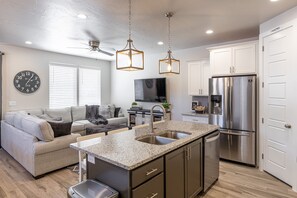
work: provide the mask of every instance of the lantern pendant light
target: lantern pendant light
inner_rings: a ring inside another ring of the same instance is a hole
[[[159,74],[180,74],[180,60],[173,58],[171,48],[171,31],[170,20],[173,15],[172,11],[168,13],[165,14],[165,15],[168,19],[168,47],[169,47],[167,56],[163,59],[159,60]]]
[[[132,71],[143,70],[144,68],[144,52],[136,49],[133,44],[133,40],[131,38],[131,0],[129,0],[129,38],[125,47],[124,48],[124,49],[116,51],[116,66],[117,70]]]

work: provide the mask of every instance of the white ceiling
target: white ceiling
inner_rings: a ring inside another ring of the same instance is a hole
[[[101,41],[103,46],[120,49],[125,46],[128,35],[128,0],[0,0],[0,42],[13,45],[22,46],[63,53],[110,60],[111,58],[107,56],[85,50],[71,49],[66,47],[85,47],[81,43],[86,43],[93,35]],[[259,24],[297,5],[297,0],[280,0],[277,2],[270,2],[270,0],[132,0],[132,38],[136,47],[147,52],[164,52],[167,48],[167,19],[163,14],[171,10],[175,13],[172,19],[172,30],[173,50],[182,49],[258,36],[259,28]],[[82,12],[88,16],[87,20],[78,19],[76,15]],[[206,35],[205,31],[212,28],[215,32],[213,35]],[[158,46],[157,42],[161,40],[165,42],[165,46]],[[24,42],[27,40],[33,41],[33,45],[28,46]]]

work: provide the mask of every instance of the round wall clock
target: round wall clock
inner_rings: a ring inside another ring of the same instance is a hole
[[[27,94],[35,92],[40,86],[41,82],[39,77],[35,72],[27,70],[23,70],[25,71],[21,71],[15,75],[14,80],[14,85],[17,90],[23,93],[25,93]]]

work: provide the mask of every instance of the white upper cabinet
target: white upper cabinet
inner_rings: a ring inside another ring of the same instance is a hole
[[[208,80],[210,77],[210,68],[209,61],[207,60],[201,60],[203,61],[189,62],[188,65],[188,94],[194,96],[207,96],[208,94]]]
[[[252,42],[242,43],[230,46],[218,47],[210,49],[210,59],[211,75],[214,76],[226,75],[247,74],[253,74],[257,73],[257,61],[256,57],[257,49],[258,45],[256,40]]]

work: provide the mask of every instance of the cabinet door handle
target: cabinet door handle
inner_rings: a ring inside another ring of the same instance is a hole
[[[146,172],[146,176],[148,176],[153,173],[157,171],[159,169],[155,168],[153,169],[149,170],[151,171]]]
[[[230,73],[232,73],[232,68],[230,66]]]
[[[201,96],[203,94],[203,90],[201,88]]]
[[[150,196],[145,197],[147,198],[153,198],[159,195],[157,194],[159,193],[152,193],[152,195]]]
[[[191,158],[191,147],[189,147],[189,161]]]
[[[235,73],[235,67],[233,65],[233,73]]]

